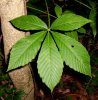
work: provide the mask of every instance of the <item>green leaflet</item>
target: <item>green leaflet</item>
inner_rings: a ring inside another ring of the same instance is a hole
[[[75,13],[69,10],[65,10],[62,14],[62,15],[66,14],[70,14],[70,13],[74,14]]]
[[[62,8],[58,5],[56,5],[55,8],[55,12],[57,17],[60,17],[62,14]]]
[[[96,23],[97,11],[96,5],[97,4],[93,3],[92,8],[90,12],[89,19],[90,19],[92,20],[92,24],[91,22],[90,25],[92,29],[94,37],[96,36],[97,32]]]
[[[56,19],[52,24],[51,27],[52,30],[58,30],[67,31],[71,31],[77,29],[90,22],[92,21],[81,16],[77,15],[73,13],[65,13],[65,14]]]
[[[51,33],[48,33],[44,42],[41,49],[38,59],[37,63],[38,63],[37,69],[38,67],[38,72],[40,76],[42,79],[42,80],[51,90],[51,92],[60,80],[63,70],[63,61],[61,57],[60,53],[59,53],[55,43],[50,34]]]
[[[82,27],[76,30],[76,31],[80,33],[86,33],[86,32],[85,28],[82,28]]]
[[[15,27],[20,29],[23,30],[43,30],[47,29],[47,26],[41,19],[34,15],[25,15],[20,17],[19,17],[12,20],[11,21],[11,22]]]
[[[72,31],[70,32],[65,32],[65,36],[66,35],[78,41],[78,36],[77,31]]]
[[[68,64],[68,66],[76,71],[77,71],[86,75],[87,75],[91,76],[90,61],[90,57],[88,53],[84,47],[78,42],[70,37],[59,33],[57,32],[52,32],[54,38],[60,51],[60,53],[63,59],[63,62],[64,60],[67,66]]]
[[[66,35],[78,41],[78,33],[76,32],[82,33],[86,33],[86,30],[85,29],[81,27],[81,28],[78,29],[74,31],[65,32],[65,36]]]
[[[32,59],[34,59],[39,49],[40,49],[41,43],[43,40],[45,36],[46,32],[45,31],[41,31],[41,32],[36,33],[32,35],[28,36],[24,38],[23,38],[16,43],[13,47],[11,51],[10,59],[8,69],[8,71],[19,67],[20,66],[22,66],[30,62],[31,62]]]

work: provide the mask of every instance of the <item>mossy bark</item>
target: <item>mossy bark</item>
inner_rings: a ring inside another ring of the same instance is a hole
[[[4,46],[5,60],[7,61],[9,53],[12,47],[17,41],[26,36],[27,33],[22,31],[20,31],[16,29],[11,25],[9,21],[12,20],[12,19],[22,15],[25,15],[26,13],[26,1],[24,0],[0,0],[0,11],[1,23],[1,27],[3,36]],[[34,85],[32,76],[31,72],[30,67],[31,66],[27,65],[19,69],[17,69],[13,71],[9,72],[9,76],[10,76],[13,82],[13,83],[17,89],[24,91],[27,94],[21,99],[24,100],[34,100]]]

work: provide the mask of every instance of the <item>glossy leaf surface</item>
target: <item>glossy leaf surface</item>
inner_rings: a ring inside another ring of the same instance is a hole
[[[10,59],[8,69],[8,71],[19,67],[24,65],[27,64],[33,60],[31,59],[34,59],[39,49],[40,49],[41,43],[43,40],[45,36],[46,31],[45,33],[45,31],[41,31],[41,32],[36,33],[32,35],[26,37],[18,41],[13,47],[11,51]]]
[[[42,79],[42,80],[51,90],[51,92],[60,80],[63,70],[63,61],[59,52],[54,41],[51,36],[50,33],[48,33],[44,42],[41,49],[38,59],[37,63],[38,63],[37,69],[38,67],[38,72],[40,76]]]
[[[77,29],[90,22],[92,21],[81,16],[71,13],[65,13],[65,14],[56,19],[52,24],[51,27],[52,30],[58,30],[67,31],[71,31]]]
[[[76,71],[77,71],[86,75],[87,75],[91,76],[90,61],[90,57],[86,49],[84,49],[86,48],[82,46],[82,44],[68,36],[61,34],[57,32],[52,32],[54,38],[60,51],[60,53],[62,57],[63,61],[65,61],[66,65],[68,65],[68,66]]]
[[[26,16],[21,16],[16,18],[12,20],[11,21],[12,24],[17,28],[23,30],[43,30],[47,29],[47,26],[41,19],[34,15],[24,15]]]

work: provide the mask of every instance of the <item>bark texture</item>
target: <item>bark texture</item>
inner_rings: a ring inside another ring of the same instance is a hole
[[[1,23],[1,27],[3,35],[4,44],[5,60],[7,60],[8,55],[10,51],[10,50],[12,47],[17,41],[27,35],[25,34],[27,33],[18,30],[13,27],[10,23],[9,21],[12,19],[22,15],[25,15],[26,13],[26,7],[25,2],[27,1],[23,0],[0,0],[0,11]],[[22,98],[22,100],[34,100],[34,86],[31,72],[30,67],[29,65],[26,66],[19,69],[17,69],[13,71],[9,72],[9,74],[16,88],[20,90],[23,90],[27,95]]]

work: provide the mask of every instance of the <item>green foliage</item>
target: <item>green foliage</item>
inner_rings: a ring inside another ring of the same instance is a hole
[[[78,36],[77,31],[72,31],[70,32],[65,32],[65,36],[66,35],[78,41]]]
[[[74,14],[72,11],[66,10],[62,13],[62,15],[65,14],[70,14],[70,13]]]
[[[63,31],[72,31],[79,28],[88,23],[92,21],[80,16],[73,13],[69,13],[67,12],[60,16],[61,12],[60,8],[55,8],[57,13],[59,17],[52,23],[51,27],[47,28],[47,26],[42,20],[37,17],[33,15],[22,16],[12,20],[11,23],[16,27],[23,30],[38,30],[41,32],[38,32],[32,35],[26,37],[18,41],[13,47],[11,51],[10,59],[9,64],[8,71],[24,65],[32,61],[32,59],[34,59],[37,54],[37,53],[40,49],[40,52],[38,56],[38,62],[37,60],[38,66],[37,64],[38,72],[39,74],[42,79],[43,82],[53,91],[54,88],[58,83],[61,77],[63,70],[63,62],[65,62],[68,66],[76,71],[77,71],[86,75],[92,76],[91,75],[90,62],[90,58],[87,51],[86,50],[82,45],[82,44],[75,40],[77,38],[75,37],[74,36],[75,39],[56,31],[60,30]],[[49,12],[48,14],[48,23],[50,27],[50,21]],[[40,31],[40,30],[44,30],[45,31]]]
[[[51,28],[51,29],[56,30],[69,31],[71,31],[77,29],[86,24],[92,21],[90,20],[89,20],[81,16],[71,13],[67,13],[58,18],[52,23]]]
[[[89,19],[92,20],[92,23],[90,23],[90,26],[92,30],[92,32],[94,36],[95,37],[97,33],[97,24],[96,26],[97,22],[96,24],[97,18],[97,1],[95,0],[85,0],[87,1],[87,5],[85,2],[84,4],[84,1],[79,0],[75,0],[76,2],[80,4],[89,9],[90,10]],[[87,13],[88,11],[86,8]],[[88,5],[89,3],[89,7]]]
[[[21,100],[21,97],[25,95],[27,95],[22,91],[16,91],[15,95],[13,97],[14,100]]]
[[[42,46],[38,59],[38,71],[41,77],[45,83],[51,90],[52,91],[53,89],[60,80],[61,74],[62,76],[63,68],[63,61],[59,52],[54,41],[53,40],[50,33],[48,33],[46,38]]]
[[[96,22],[97,13],[97,9],[96,2],[91,2],[93,1],[89,0],[88,1],[91,7],[90,16],[89,14],[89,19],[93,20],[92,21],[92,23],[90,23],[90,25],[92,29],[94,37],[95,37],[97,33]]]
[[[90,67],[90,58],[88,52],[86,50],[80,43],[68,36],[66,36],[57,32],[52,32],[54,38],[58,47],[63,60],[64,62],[65,60],[66,65],[67,65],[71,68],[77,71],[86,75],[87,75],[91,76]]]
[[[70,96],[68,96],[67,95],[66,100],[72,100],[74,99]]]
[[[47,29],[47,25],[40,19],[36,16],[34,15],[29,15],[27,16],[22,16],[13,20],[11,20],[11,23],[16,27],[22,30],[43,30]]]
[[[96,67],[92,67],[92,78],[88,77],[86,78],[87,82],[88,83],[84,83],[86,84],[86,89],[89,94],[93,94],[96,90],[96,87],[98,87],[98,69]]]
[[[20,98],[24,95],[24,92],[20,91],[16,91],[18,90],[14,87],[12,87],[12,83],[10,79],[9,78],[8,74],[3,74],[3,71],[1,75],[0,73],[0,99],[1,97],[5,100],[14,100],[12,99],[20,96]],[[22,99],[13,99],[16,100],[20,100]],[[17,94],[17,95],[16,96],[16,94]],[[22,94],[23,94],[23,95],[22,96]]]
[[[35,3],[39,1],[40,0],[29,0],[30,3]]]
[[[7,74],[0,74],[0,81],[8,80],[9,78]]]
[[[87,87],[87,91],[90,95],[94,93],[96,90],[94,87],[90,86],[88,89]]]
[[[62,8],[58,5],[56,5],[55,8],[55,12],[57,17],[60,17],[62,14]]]
[[[26,37],[17,42],[13,47],[11,51],[10,60],[9,64],[8,71],[24,65],[28,63],[29,61],[30,63],[32,59],[34,59],[37,54],[38,50],[40,49],[41,43],[43,40],[45,36],[46,31],[45,33],[45,31],[41,31],[41,32],[36,33],[32,35]]]
[[[6,97],[5,96],[5,100],[21,100],[22,96],[26,95],[25,94],[25,93],[21,91],[16,91],[15,89],[15,92],[11,93]]]
[[[65,36],[66,35],[78,41],[78,33],[86,33],[86,30],[82,27],[78,29],[77,30],[65,32]]]
[[[98,49],[94,49],[91,54],[91,63],[97,65],[98,65]]]
[[[77,32],[82,33],[86,33],[86,30],[83,28],[79,28],[77,31]]]

